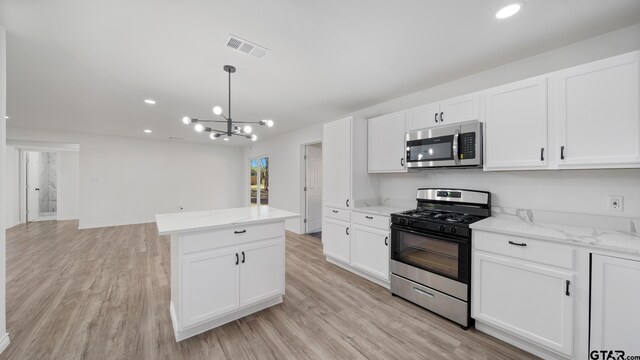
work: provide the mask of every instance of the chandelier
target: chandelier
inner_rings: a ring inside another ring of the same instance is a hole
[[[201,119],[186,117],[188,116],[183,117],[182,122],[187,125],[194,124],[194,128],[196,132],[207,132],[211,134],[209,136],[213,141],[222,136],[224,140],[229,140],[233,135],[240,136],[256,141],[257,139],[257,135],[251,134],[253,129],[249,124],[257,124],[263,126],[272,127],[275,123],[271,120],[263,120],[252,122],[247,122],[233,121],[231,115],[231,74],[236,72],[236,67],[229,65],[224,65],[223,70],[228,73],[228,89],[229,93],[228,100],[228,115],[226,116],[222,114],[222,108],[219,106],[213,106],[213,113],[223,118],[225,120],[219,120]],[[217,130],[204,125],[210,123],[226,123],[226,130]]]

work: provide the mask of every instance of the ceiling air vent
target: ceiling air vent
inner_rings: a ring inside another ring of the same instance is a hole
[[[240,38],[234,35],[230,34],[227,40],[226,45],[231,48],[236,50],[253,56],[257,58],[262,58],[270,50],[260,46],[256,44]]]

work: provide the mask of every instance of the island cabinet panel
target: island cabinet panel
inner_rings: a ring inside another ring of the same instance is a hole
[[[238,247],[210,251],[205,253],[191,255],[183,257],[182,276],[183,291],[182,296],[183,321],[182,326],[189,327],[234,310],[240,306],[239,289],[239,280],[240,268],[237,263]]]
[[[285,236],[281,225],[276,223],[269,224],[243,225],[242,224],[213,231],[206,231],[190,234],[186,234],[182,236],[182,253],[185,254],[212,249],[237,245],[248,242],[280,236]]]
[[[240,270],[240,306],[250,305],[277,295],[284,293],[284,271],[283,267],[284,261],[284,243],[279,239],[264,241],[248,245],[242,248],[240,254],[241,263]]]

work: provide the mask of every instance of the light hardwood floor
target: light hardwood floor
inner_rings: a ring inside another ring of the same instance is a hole
[[[179,343],[175,343],[168,308],[170,293],[168,237],[159,237],[154,223],[85,230],[77,230],[77,221],[52,221],[20,225],[7,232],[7,322],[12,342],[0,359],[318,359],[525,359],[534,357],[500,341],[472,329],[465,331],[456,325],[390,294],[387,290],[326,262],[323,258],[320,239],[287,233],[286,256],[286,294],[281,304]]]

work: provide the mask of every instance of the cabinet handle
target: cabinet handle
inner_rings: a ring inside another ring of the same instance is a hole
[[[438,122],[438,113],[435,113],[434,115],[434,119],[437,124]]]
[[[508,243],[512,245],[524,247],[528,245],[525,243],[517,243],[512,241],[508,241]]]
[[[543,146],[540,150],[540,161],[544,161],[544,148]]]
[[[242,251],[242,261],[240,262],[245,263],[245,253],[246,252]]]
[[[566,280],[566,290],[565,294],[566,296],[570,296],[570,289],[569,291],[570,284],[570,280]]]
[[[388,243],[388,235],[387,237],[386,235],[385,240],[384,242],[386,246],[390,245]]]
[[[400,163],[402,164],[400,165],[404,167],[404,158],[401,158]]]
[[[345,202],[347,208],[348,206],[349,208],[349,200],[348,198]]]
[[[565,158],[564,152],[565,146],[561,146],[561,160],[564,160]]]
[[[235,254],[236,260],[235,265],[238,265],[239,263],[239,257],[238,253]]]
[[[349,232],[349,227],[347,227],[346,230],[346,234],[349,235],[350,235]]]
[[[371,216],[365,216],[366,218],[371,220],[372,219],[374,218]]]
[[[333,213],[337,213],[340,211],[334,210],[332,210]]]
[[[442,123],[444,121],[443,116],[443,112],[440,112],[440,122]]]
[[[246,229],[239,231],[234,231],[234,234],[239,234],[246,233]]]
[[[413,290],[423,295],[425,295],[431,298],[433,298],[435,297],[434,294],[427,292],[416,287],[414,287]]]

